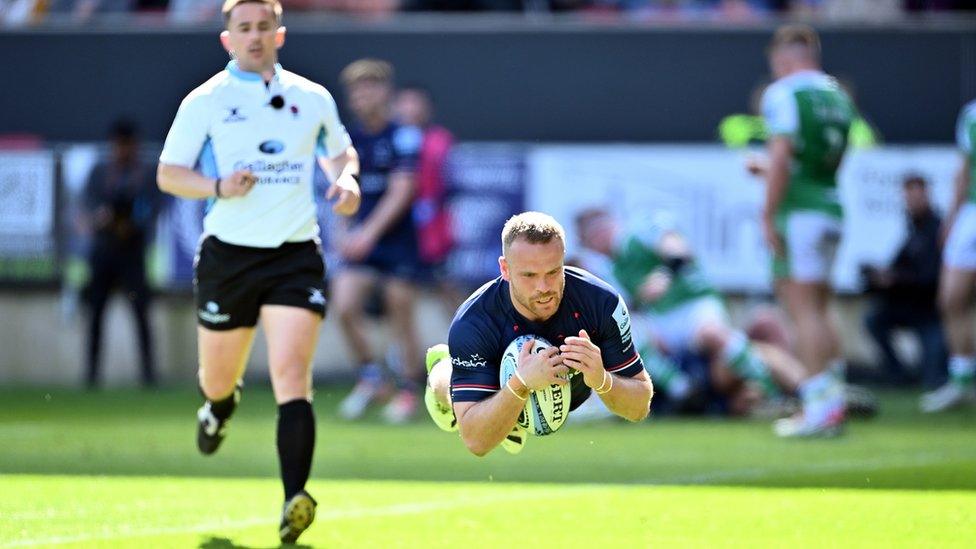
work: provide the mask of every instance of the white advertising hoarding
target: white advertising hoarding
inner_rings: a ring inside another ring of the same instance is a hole
[[[53,153],[49,151],[0,151],[0,230],[0,234],[9,235],[42,237],[49,238],[52,231],[54,216],[54,166]]]
[[[750,152],[732,150],[719,146],[617,145],[534,146],[528,162],[527,208],[551,213],[566,226],[570,255],[578,248],[573,218],[584,209],[596,206],[610,208],[628,227],[637,229],[658,214],[668,216],[689,239],[704,268],[720,288],[731,291],[760,292],[770,291],[769,257],[758,221],[764,197],[763,182],[747,173],[743,165]],[[834,285],[842,291],[856,291],[860,264],[881,264],[891,259],[906,232],[900,182],[907,173],[918,173],[930,180],[932,197],[937,209],[945,212],[951,198],[952,178],[961,160],[952,147],[890,147],[851,152],[840,172],[840,190],[845,212],[845,235],[833,275]]]

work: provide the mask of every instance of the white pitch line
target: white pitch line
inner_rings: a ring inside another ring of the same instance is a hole
[[[567,487],[563,489],[551,489],[541,493],[490,497],[484,498],[429,502],[406,502],[382,507],[338,510],[327,510],[316,514],[315,523],[384,516],[398,516],[423,513],[445,509],[452,509],[460,507],[481,506],[495,503],[531,499],[547,499],[569,491],[584,491],[588,488],[576,487]],[[188,527],[165,527],[100,534],[72,536],[57,536],[12,542],[0,545],[5,548],[115,540],[146,536],[199,533],[245,528],[255,526],[277,524],[278,521],[265,516],[236,520],[215,521]]]

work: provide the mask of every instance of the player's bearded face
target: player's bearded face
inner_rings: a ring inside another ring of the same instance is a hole
[[[562,300],[565,285],[564,266],[564,245],[558,238],[544,244],[534,244],[518,238],[510,247],[500,262],[503,276],[509,283],[513,303],[520,314],[533,321],[543,321],[555,314]]]
[[[270,6],[258,3],[244,3],[235,7],[231,13],[225,32],[220,36],[224,45],[237,61],[241,69],[250,72],[259,72],[270,69],[277,60],[277,51],[284,43],[284,27],[279,27],[275,19],[274,12]]]

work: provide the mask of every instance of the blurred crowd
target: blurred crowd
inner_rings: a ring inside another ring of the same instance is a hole
[[[283,0],[286,13],[307,12],[343,13],[366,16],[380,16],[403,12],[515,12],[538,13],[575,12],[584,16],[643,21],[746,21],[781,15],[847,20],[853,19],[870,20],[889,19],[916,13],[976,11],[976,4],[970,0]],[[54,19],[81,22],[94,16],[112,14],[133,14],[176,23],[207,22],[218,18],[222,0],[0,0],[0,21],[9,26],[38,23]]]

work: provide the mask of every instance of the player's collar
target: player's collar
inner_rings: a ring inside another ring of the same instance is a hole
[[[244,81],[263,82],[263,78],[261,74],[242,70],[235,58],[227,63],[226,70],[233,76]],[[277,79],[283,69],[279,62],[274,65],[275,78]]]

